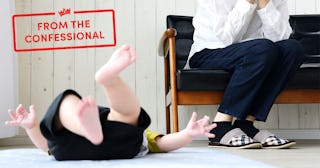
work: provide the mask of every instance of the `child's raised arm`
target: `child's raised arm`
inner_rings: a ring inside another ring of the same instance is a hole
[[[158,146],[162,151],[166,151],[166,152],[178,149],[192,142],[192,141],[195,137],[206,136],[204,137],[214,138],[214,134],[210,133],[210,131],[216,127],[216,124],[213,124],[209,125],[210,119],[208,116],[204,116],[201,120],[197,120],[197,113],[195,112],[194,111],[189,122],[186,128],[180,131],[180,132],[168,134],[164,136],[160,137],[156,139]]]
[[[29,137],[36,147],[43,150],[43,151],[48,152],[48,148],[47,141],[43,136],[40,130],[39,122],[38,122],[35,109],[33,105],[30,106],[29,109],[30,112],[27,112],[24,107],[21,104],[17,107],[15,112],[11,109],[7,110],[12,120],[10,121],[6,121],[5,124],[11,126],[19,126],[25,129]]]

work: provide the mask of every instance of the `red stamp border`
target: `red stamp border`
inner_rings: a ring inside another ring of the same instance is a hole
[[[90,10],[74,11],[74,14],[80,14],[104,12],[110,12],[112,13],[113,27],[113,43],[109,44],[90,45],[80,46],[71,46],[57,47],[41,48],[21,49],[17,49],[16,40],[16,32],[15,19],[18,17],[24,17],[43,16],[48,16],[57,14],[55,12],[41,13],[21,14],[16,14],[12,16],[13,37],[14,45],[14,51],[17,52],[24,52],[37,51],[56,50],[70,49],[89,48],[94,48],[107,47],[111,47],[116,46],[116,32],[115,15],[115,11],[112,9],[107,9],[105,10]]]

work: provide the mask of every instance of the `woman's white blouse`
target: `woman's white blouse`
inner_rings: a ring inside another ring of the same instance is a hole
[[[266,38],[276,42],[284,39],[288,39],[292,31],[289,22],[289,18],[287,0],[270,0],[266,7],[259,9],[257,4],[252,4],[245,0],[197,0],[197,11],[193,19],[193,25],[195,29],[193,37],[194,41],[189,54],[189,60],[193,55],[193,54],[206,48],[210,49],[223,48],[232,44],[259,38]],[[188,61],[185,68],[189,68]]]

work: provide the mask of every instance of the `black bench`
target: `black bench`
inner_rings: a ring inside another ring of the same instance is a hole
[[[170,133],[170,105],[172,106],[173,116],[173,132],[179,131],[178,124],[178,105],[212,105],[219,104],[223,95],[223,92],[230,78],[230,73],[224,70],[204,70],[194,69],[184,70],[183,68],[186,63],[193,40],[193,35],[194,29],[191,16],[185,16],[169,15],[167,18],[167,29],[164,33],[160,41],[159,54],[164,56],[165,82],[166,108],[166,122],[167,132]],[[303,64],[294,77],[289,83],[285,90],[278,96],[275,102],[277,104],[293,104],[320,103],[320,15],[292,15],[290,18],[290,23],[293,29],[293,33],[290,38],[300,41],[305,50],[306,58]]]

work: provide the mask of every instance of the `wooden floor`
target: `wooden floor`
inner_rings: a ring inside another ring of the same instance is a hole
[[[233,154],[253,160],[259,161],[267,164],[272,166],[284,168],[320,168],[320,140],[298,140],[295,148],[289,149],[215,149],[216,150],[221,150],[221,151]],[[194,141],[190,146],[203,146],[207,144],[207,141],[202,141]]]
[[[320,167],[320,140],[299,140],[296,147],[291,149],[280,149],[282,150],[276,149],[217,149],[213,148],[213,150],[218,150],[236,155],[247,158],[253,160],[262,162],[272,166],[284,168],[315,168]],[[193,146],[197,147],[201,146],[205,147],[207,145],[207,141],[203,140],[197,140],[192,143],[188,146]],[[4,147],[0,147],[0,150],[5,149],[19,148],[26,147],[31,147],[29,146],[8,146]]]

